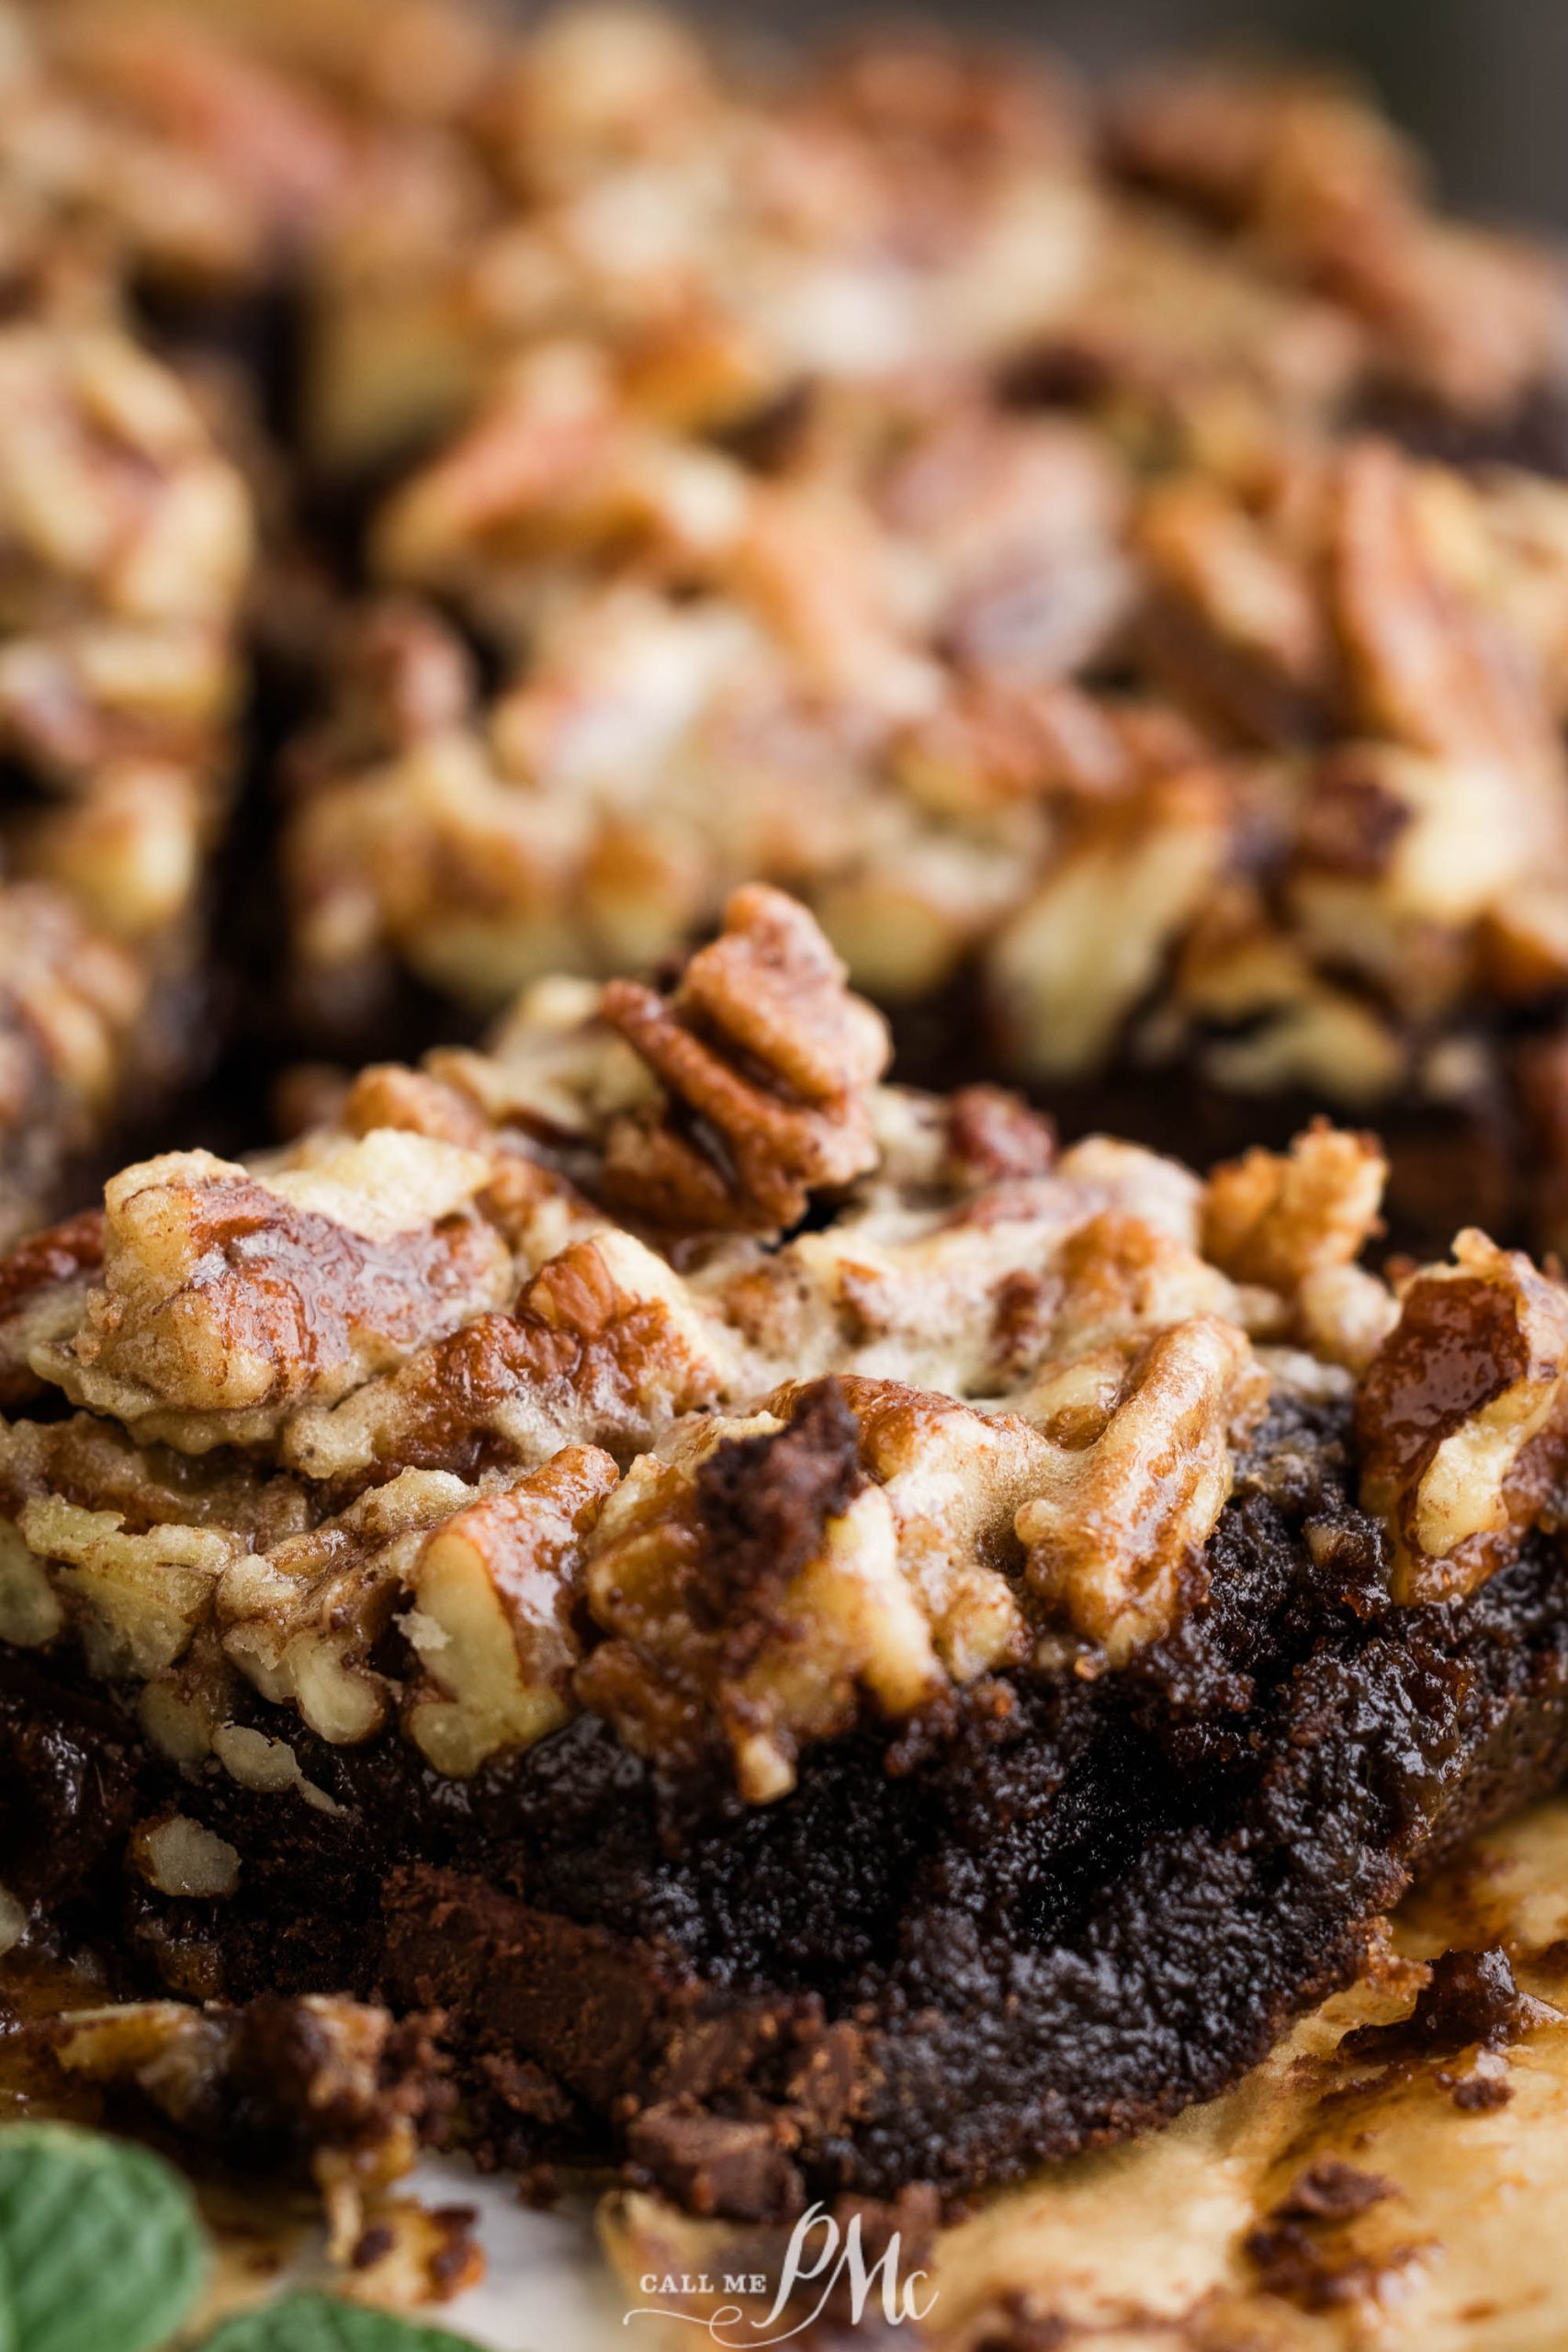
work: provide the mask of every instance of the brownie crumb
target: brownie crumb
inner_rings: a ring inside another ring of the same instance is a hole
[[[1416,2247],[1397,2247],[1375,2260],[1357,2255],[1337,2260],[1305,2223],[1280,2220],[1250,2232],[1244,2242],[1244,2252],[1256,2267],[1261,2290],[1312,2313],[1334,2310],[1374,2297],[1385,2278],[1407,2266],[1416,2257]]]
[[[1394,2059],[1421,2053],[1455,2051],[1474,2044],[1492,2051],[1502,2050],[1530,2029],[1559,2015],[1551,2007],[1518,1991],[1506,1952],[1498,1945],[1479,1951],[1450,1950],[1432,1962],[1432,1975],[1407,2018],[1355,2030],[1342,2039],[1338,2048],[1345,2056]]]
[[[821,1547],[825,1522],[843,1512],[861,1482],[858,1426],[837,1379],[826,1379],[801,1396],[784,1431],[725,1442],[703,1465],[696,1481],[696,1516],[703,1538],[705,1577],[692,1601],[725,1634],[727,1669],[741,1672],[773,1624],[773,1604],[790,1579]]]
[[[1340,2222],[1354,2217],[1377,2203],[1400,2193],[1393,2183],[1380,2176],[1364,2172],[1339,2158],[1321,2159],[1300,2174],[1284,2199],[1273,2210],[1273,2218],[1281,2221]]]
[[[356,2240],[350,2254],[350,2267],[357,2271],[371,2268],[391,2252],[396,2242],[396,2232],[385,2222],[379,2222],[364,2229]]]
[[[699,2216],[725,2215],[740,2221],[787,2217],[804,2205],[799,2175],[769,2123],[663,2107],[648,2109],[630,2127],[627,2142],[629,2158],[655,2185]]]

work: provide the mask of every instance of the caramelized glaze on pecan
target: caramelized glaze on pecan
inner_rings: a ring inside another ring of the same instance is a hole
[[[1404,1291],[1398,1321],[1370,1366],[1357,1396],[1364,1501],[1390,1530],[1396,1596],[1411,1602],[1465,1594],[1516,1557],[1526,1534],[1548,1514],[1568,1452],[1568,1293],[1517,1253],[1503,1251],[1472,1229],[1456,1239],[1453,1264],[1421,1271]]]
[[[602,1183],[609,1199],[671,1227],[782,1230],[800,1219],[812,1189],[846,1184],[873,1165],[874,1148],[863,1098],[888,1058],[886,1028],[865,1004],[844,992],[845,970],[803,910],[778,892],[758,885],[734,894],[720,939],[694,954],[668,1001],[630,981],[611,982],[603,992],[603,1016],[636,1050],[667,1091],[668,1106],[656,1114],[629,1114],[611,1125],[606,1139]]]

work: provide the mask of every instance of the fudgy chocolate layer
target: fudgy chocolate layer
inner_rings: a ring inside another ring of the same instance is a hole
[[[444,2008],[478,2133],[511,2160],[618,2156],[698,2208],[756,2216],[842,2189],[886,2196],[918,2179],[953,2194],[1130,2132],[1216,2091],[1263,2054],[1287,2017],[1353,1971],[1371,1921],[1417,1871],[1506,1804],[1555,1781],[1568,1764],[1568,1562],[1543,1538],[1465,1602],[1394,1607],[1375,1529],[1348,1498],[1347,1433],[1337,1411],[1295,1405],[1266,1424],[1205,1555],[1208,1593],[1170,1636],[1096,1679],[1066,1669],[989,1679],[888,1747],[866,1732],[809,1752],[794,1794],[766,1808],[728,1808],[715,1789],[664,1782],[592,1716],[465,1781],[440,1780],[392,1738],[355,1750],[297,1739],[300,1765],[337,1810],[172,1770],[109,1704],[9,1657],[0,1707],[6,1880],[74,1932],[117,1951],[131,1982],[209,1998],[309,1989],[385,1994],[396,2007]],[[182,1903],[152,1893],[126,1859],[133,1825],[168,1808],[193,1815],[239,1849],[243,1875],[231,1896]]]

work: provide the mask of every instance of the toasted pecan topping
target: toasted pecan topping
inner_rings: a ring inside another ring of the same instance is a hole
[[[1228,220],[1268,213],[1279,203],[1281,190],[1311,169],[1326,188],[1350,189],[1362,206],[1375,208],[1404,201],[1417,186],[1415,160],[1392,129],[1366,114],[1353,90],[1326,78],[1244,72],[1214,65],[1164,66],[1134,80],[1114,105],[1111,121],[1112,153],[1118,165],[1140,180]]]
[[[9,421],[0,458],[0,554],[6,579],[0,647],[0,749],[16,772],[0,820],[0,1231],[7,1239],[64,1202],[69,1182],[133,1098],[143,1115],[191,1056],[179,995],[187,990],[238,685],[237,624],[252,557],[251,503],[243,479],[180,379],[102,317],[24,313],[0,329],[0,401]],[[6,184],[7,103],[0,97],[0,184]]]
[[[0,1316],[6,1323],[25,1313],[29,1303],[39,1293],[96,1272],[103,1262],[105,1218],[103,1210],[95,1206],[36,1233],[19,1244],[0,1265]]]
[[[611,1457],[590,1447],[568,1447],[520,1485],[466,1507],[434,1530],[407,1577],[412,1604],[401,1622],[424,1671],[409,1704],[406,1725],[436,1770],[468,1775],[495,1749],[527,1746],[567,1719],[572,1709],[570,1677],[581,1651],[572,1615],[581,1590],[585,1537],[619,1475]]]
[[[1003,1567],[1015,1566],[1012,1518],[1038,1474],[1043,1443],[1027,1423],[1012,1414],[981,1414],[951,1399],[895,1382],[849,1375],[840,1385],[857,1422],[861,1466],[886,1494],[895,1523],[899,1567],[930,1625],[933,1645],[947,1673],[959,1684],[1019,1657],[1027,1640],[1020,1595]],[[770,1401],[773,1409],[787,1410],[795,1392],[785,1390]]]
[[[882,43],[778,85],[731,81],[687,29],[588,13],[507,43],[479,116],[450,142],[473,170],[321,170],[317,199],[282,207],[319,252],[315,405],[346,469],[413,447],[368,532],[370,569],[399,598],[328,651],[335,712],[298,759],[285,861],[301,995],[353,1049],[409,975],[465,1009],[497,1008],[551,963],[645,981],[716,925],[728,891],[759,879],[800,892],[862,986],[890,1003],[974,987],[991,1048],[1026,1071],[1071,1076],[1179,1055],[1226,1090],[1304,1090],[1348,1105],[1443,1091],[1441,1046],[1475,1001],[1544,1001],[1568,977],[1560,718],[1568,692],[1562,494],[1541,479],[1416,462],[1362,430],[1381,414],[1420,447],[1511,445],[1562,374],[1564,294],[1548,258],[1444,220],[1402,142],[1351,90],[1303,75],[1162,72],[1109,107],[1106,138],[1013,131],[1026,76],[948,44]],[[739,1209],[686,1133],[640,1175],[649,1214],[752,1229],[785,1215],[771,1197]],[[338,118],[369,68],[302,80],[327,153],[367,160]],[[209,42],[168,69],[211,122]],[[463,656],[466,622],[501,665],[493,684]],[[258,169],[251,209],[277,225],[280,190]],[[651,1003],[624,997],[614,1017],[650,1035]],[[208,141],[164,127],[184,161]]]
[[[1224,866],[1233,820],[1219,777],[1201,767],[1166,776],[1137,795],[1081,817],[1057,863],[1015,911],[995,947],[993,970],[999,1008],[1018,1060],[1040,1074],[1074,1077],[1097,1065],[1111,1048],[1123,1023],[1153,985],[1174,941],[1191,923]]]
[[[1258,1283],[1290,1297],[1314,1273],[1352,1264],[1375,1232],[1388,1163],[1373,1136],[1336,1130],[1321,1120],[1295,1139],[1288,1155],[1256,1150],[1213,1171],[1203,1199],[1202,1243],[1203,1254],[1240,1282]]]
[[[874,1164],[874,1149],[863,1098],[887,1060],[886,1032],[879,1018],[845,989],[846,972],[801,909],[774,890],[754,886],[731,898],[721,939],[694,955],[668,1001],[635,982],[611,982],[601,999],[604,1019],[638,1052],[673,1100],[660,1114],[630,1114],[612,1125],[606,1141],[603,1182],[607,1196],[667,1225],[777,1230],[799,1221],[812,1188],[846,1183]]]
[[[378,1128],[398,1129],[471,1150],[485,1151],[493,1140],[490,1125],[479,1105],[454,1087],[432,1075],[394,1065],[378,1065],[359,1072],[343,1102],[340,1115],[343,1125],[353,1135],[365,1137]]]
[[[1142,1148],[1095,1136],[1059,1152],[1041,1118],[990,1089],[930,1099],[877,1084],[885,1041],[804,910],[756,888],[663,999],[569,983],[531,990],[491,1054],[443,1052],[423,1072],[371,1069],[338,1100],[334,1124],[250,1169],[187,1153],[127,1170],[108,1187],[103,1226],[47,1237],[0,1272],[29,1374],[92,1411],[0,1426],[0,1634],[25,1647],[79,1643],[90,1671],[140,1682],[141,1720],[163,1752],[312,1804],[326,1803],[286,1734],[289,1710],[327,1741],[359,1742],[397,1719],[438,1770],[462,1775],[589,1707],[668,1772],[730,1775],[748,1802],[790,1788],[804,1748],[863,1723],[907,1721],[951,1688],[1057,1657],[1065,1634],[1120,1667],[1204,1599],[1213,1535],[1269,1395],[1357,1402],[1363,1505],[1390,1529],[1397,1599],[1464,1589],[1506,1563],[1551,1510],[1568,1422],[1557,1358],[1568,1338],[1561,1288],[1475,1235],[1398,1294],[1356,1261],[1375,1227],[1384,1163],[1370,1139],[1314,1125],[1284,1155],[1255,1152],[1201,1180]],[[603,1204],[637,1137],[701,1159],[723,1216],[615,1225]],[[279,1736],[236,1707],[240,1677],[278,1713]],[[810,1183],[838,1192],[802,1220]]]
[[[214,1615],[226,1657],[273,1703],[292,1706],[311,1729],[329,1741],[347,1745],[366,1738],[385,1722],[391,1703],[391,1688],[371,1659],[401,1597],[401,1578],[428,1531],[448,1520],[472,1500],[472,1490],[449,1475],[407,1469],[359,1497],[342,1513],[226,1566],[213,1600]],[[220,1726],[213,1735],[213,1749],[231,1774],[249,1784],[296,1788],[310,1800],[297,1760],[285,1742],[272,1741],[261,1752],[251,1730]]]
[[[938,42],[877,41],[782,91],[730,85],[684,29],[596,11],[508,43],[383,0],[375,37],[266,23],[249,35],[85,6],[17,29],[0,94],[2,333],[0,740],[27,779],[0,819],[0,1220],[17,1230],[142,1080],[178,1065],[204,871],[220,823],[251,503],[203,404],[114,324],[124,293],[264,288],[285,255],[310,255],[312,391],[329,466],[419,447],[369,531],[369,569],[413,591],[326,648],[335,707],[291,763],[289,916],[310,1003],[351,1028],[409,974],[467,1006],[496,1005],[554,962],[643,977],[533,990],[493,1050],[365,1071],[315,1136],[255,1169],[174,1153],[111,1184],[100,1268],[87,1224],[0,1268],[3,1402],[62,1392],[96,1418],[18,1423],[1,1442],[0,1609],[16,1640],[82,1642],[90,1669],[144,1679],[189,1751],[299,1787],[288,1748],[225,1718],[233,1671],[334,1738],[366,1736],[395,1706],[398,1597],[426,1554],[477,1609],[502,1507],[581,1448],[648,1484],[670,1524],[716,1526],[700,1445],[758,1409],[811,1417],[742,1457],[761,1482],[834,1453],[823,1375],[855,1425],[856,1476],[789,1572],[826,1626],[820,1719],[765,1638],[741,1713],[705,1650],[669,1670],[751,1790],[780,1783],[803,1741],[1020,1657],[1043,1611],[1122,1657],[1186,1606],[1262,1375],[1341,1395],[1359,1374],[1366,1498],[1389,1521],[1404,1596],[1473,1583],[1550,1514],[1558,1423],[1554,1287],[1473,1237],[1400,1297],[1355,1261],[1374,1224],[1382,1159],[1364,1139],[1323,1131],[1194,1180],[1104,1140],[1057,1155],[1039,1117],[981,1088],[939,1110],[879,1088],[886,1042],[847,976],[894,1001],[954,986],[1023,1069],[1070,1079],[1173,1057],[1224,1088],[1307,1089],[1346,1103],[1486,1093],[1506,1007],[1517,1097],[1553,1162],[1559,1072],[1533,1016],[1568,985],[1568,499],[1542,481],[1422,463],[1349,427],[1393,388],[1437,424],[1501,432],[1560,377],[1563,297],[1540,257],[1442,220],[1400,142],[1345,91],[1285,76],[1160,75],[1088,139],[1055,88]],[[434,1648],[409,1704],[449,1757],[484,1754],[569,1702],[562,1657],[534,1671],[516,1627],[517,1681],[443,1680]],[[648,1628],[578,1622],[614,1715],[685,1751]],[[886,1606],[885,1655],[846,1594]],[[749,1609],[707,1563],[705,1606]]]
[[[1192,1249],[1145,1216],[1108,1207],[1088,1217],[1064,1238],[1041,1294],[1044,1363],[1089,1352],[1108,1340],[1181,1322],[1195,1315],[1234,1312],[1236,1297],[1229,1281]]]
[[[1528,256],[1451,230],[1429,211],[1399,143],[1347,92],[1283,77],[1167,77],[1132,100],[1104,174],[1076,141],[1014,145],[954,181],[942,141],[916,209],[942,235],[895,235],[898,284],[884,284],[869,224],[906,220],[910,157],[836,92],[825,112],[740,96],[710,70],[682,75],[682,119],[762,141],[770,169],[719,165],[720,220],[684,189],[667,229],[687,268],[629,288],[583,219],[631,165],[662,184],[664,148],[590,145],[566,172],[522,130],[516,164],[540,211],[434,305],[449,344],[468,336],[481,393],[458,437],[395,491],[378,533],[382,569],[460,604],[506,651],[507,678],[489,705],[434,657],[390,662],[427,690],[377,696],[346,681],[344,725],[295,812],[288,863],[311,1002],[354,1009],[402,966],[468,1004],[495,1003],[535,973],[542,944],[585,970],[650,970],[711,925],[730,887],[755,876],[799,889],[864,988],[893,1002],[976,980],[995,1040],[1020,1070],[1066,1076],[1182,1051],[1225,1089],[1310,1091],[1350,1105],[1439,1089],[1417,1025],[1456,1015],[1471,985],[1524,997],[1563,984],[1568,940],[1550,918],[1568,857],[1553,715],[1564,700],[1563,531],[1540,492],[1420,465],[1344,428],[1364,397],[1399,380],[1468,418],[1504,418],[1556,372],[1563,300]],[[821,267],[839,308],[866,270],[892,345],[987,354],[987,380],[1070,392],[1089,419],[1024,411],[965,379],[887,369],[845,333],[811,332]],[[718,1196],[694,1156],[662,1144],[671,1198]],[[1483,311],[1484,335],[1438,332],[1459,288]],[[1122,172],[1191,208],[1201,228],[1124,192]],[[971,69],[946,51],[918,78],[962,89]],[[1239,890],[1253,908],[1246,950],[1219,902]],[[944,301],[949,254],[972,297],[956,321]],[[1466,382],[1464,343],[1490,346]],[[405,607],[400,635],[434,642]]]
[[[519,1298],[519,1319],[538,1332],[536,1378],[546,1395],[558,1381],[578,1399],[577,1408],[608,1430],[625,1415],[623,1443],[640,1440],[664,1420],[716,1402],[734,1381],[733,1361],[723,1328],[703,1314],[661,1259],[626,1234],[612,1232],[573,1243],[542,1267]]]
[[[1568,1451],[1568,1294],[1518,1253],[1503,1251],[1472,1229],[1456,1239],[1453,1265],[1427,1268],[1405,1289],[1397,1323],[1371,1364],[1358,1392],[1357,1427],[1362,1455],[1362,1500],[1390,1529],[1395,1596],[1405,1602],[1446,1599],[1470,1591],[1517,1556],[1527,1533],[1546,1516]]]
[[[1463,413],[1505,413],[1540,373],[1554,334],[1560,303],[1546,259],[1503,239],[1457,230],[1426,209],[1416,161],[1403,141],[1346,87],[1321,77],[1189,67],[1164,70],[1134,85],[1113,114],[1113,153],[1124,169],[1215,220],[1257,233],[1275,260],[1332,295],[1372,331],[1379,372]]]
[[[1022,1102],[1019,1097],[988,1085],[964,1087],[953,1095],[947,1108],[947,1152],[949,1166],[964,1190],[997,1180],[1045,1175],[1056,1158],[1055,1134],[1049,1119]]]
[[[1334,524],[1337,610],[1359,713],[1370,729],[1434,754],[1483,760],[1522,778],[1555,766],[1551,725],[1538,679],[1455,585],[1443,580],[1422,521],[1415,472],[1390,446],[1363,442],[1344,458]]]
[[[626,1458],[683,1413],[713,1406],[732,1392],[739,1378],[740,1353],[720,1319],[703,1311],[665,1261],[629,1234],[610,1229],[570,1242],[525,1284],[512,1314],[486,1314],[413,1352],[400,1371],[333,1405],[312,1406],[295,1417],[281,1444],[283,1457],[314,1479],[355,1481],[406,1463],[472,1476],[498,1462],[534,1465],[565,1444],[583,1440]]]
[[[1199,614],[1223,650],[1234,716],[1265,738],[1312,708],[1330,690],[1336,671],[1332,628],[1308,568],[1295,549],[1281,544],[1220,483],[1191,476],[1155,486],[1139,516],[1138,539],[1159,594],[1189,618]]]
[[[46,884],[0,882],[0,1241],[19,1238],[59,1192],[62,1173],[89,1149],[118,1102],[127,1076],[139,1064],[152,993],[152,976],[139,957],[96,932],[65,893]]]
[[[198,410],[175,377],[122,336],[104,329],[14,325],[0,334],[0,383],[10,421],[0,467],[0,530],[16,579],[11,593],[22,625],[0,652],[0,716],[9,744],[49,768],[80,775],[116,752],[199,749],[231,688],[229,633],[251,555],[250,505],[238,471],[220,455]]]
[[[331,1398],[385,1354],[490,1305],[505,1287],[511,1263],[496,1235],[472,1210],[488,1169],[477,1154],[386,1128],[267,1182],[204,1153],[171,1154],[126,1171],[107,1187],[103,1287],[91,1295],[80,1327],[69,1342],[47,1352],[51,1371],[77,1400],[197,1452],[229,1440],[253,1443],[276,1429],[284,1414],[307,1396]]]
[[[1234,1483],[1233,1442],[1260,1413],[1268,1387],[1242,1332],[1216,1317],[1201,1315],[1157,1334],[1132,1355],[1109,1348],[1068,1366],[1030,1406],[1052,1443],[1041,1490],[1017,1515],[1017,1534],[1028,1552],[1026,1575],[1032,1589],[1119,1664],[1139,1645],[1168,1631],[1180,1610],[1182,1581],[1192,1575]]]
[[[771,1802],[793,1787],[798,1747],[848,1727],[857,1716],[862,1688],[890,1714],[905,1713],[940,1686],[926,1621],[898,1570],[895,1526],[886,1496],[860,1472],[857,1425],[841,1395],[830,1383],[796,1399],[790,1419],[694,1429],[668,1460],[644,1455],[602,1513],[588,1573],[589,1603],[606,1635],[576,1677],[580,1699],[611,1719],[629,1745],[675,1769],[701,1765],[716,1744],[728,1751],[741,1794],[752,1803]]]

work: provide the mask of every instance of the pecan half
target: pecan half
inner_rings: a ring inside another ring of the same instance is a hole
[[[1031,1589],[1083,1635],[1102,1645],[1113,1665],[1168,1630],[1179,1613],[1183,1578],[1190,1576],[1234,1485],[1233,1438],[1261,1412],[1267,1387],[1244,1333],[1220,1317],[1205,1314],[1158,1333],[1130,1355],[1109,1349],[1078,1360],[1030,1405],[1052,1442],[1047,1473],[1039,1493],[1017,1512],[1016,1531],[1028,1554],[1026,1575]]]
[[[694,956],[668,1000],[637,982],[611,981],[603,993],[602,1016],[642,1057],[671,1098],[656,1113],[626,1114],[611,1125],[605,1143],[602,1182],[607,1197],[665,1225],[779,1231],[798,1221],[815,1187],[844,1184],[874,1165],[875,1149],[864,1095],[886,1066],[889,1046],[882,1019],[845,988],[847,974],[806,911],[773,888],[754,885],[730,898],[720,939]]]
[[[321,1402],[344,1392],[390,1355],[500,1301],[511,1284],[512,1257],[473,1204],[491,1170],[481,1155],[401,1130],[381,1129],[359,1140],[339,1142],[265,1181],[206,1153],[172,1153],[125,1170],[107,1187],[103,1285],[90,1294],[78,1329],[37,1358],[79,1403],[117,1413],[131,1426],[198,1453],[220,1442],[265,1442],[307,1396]]]

